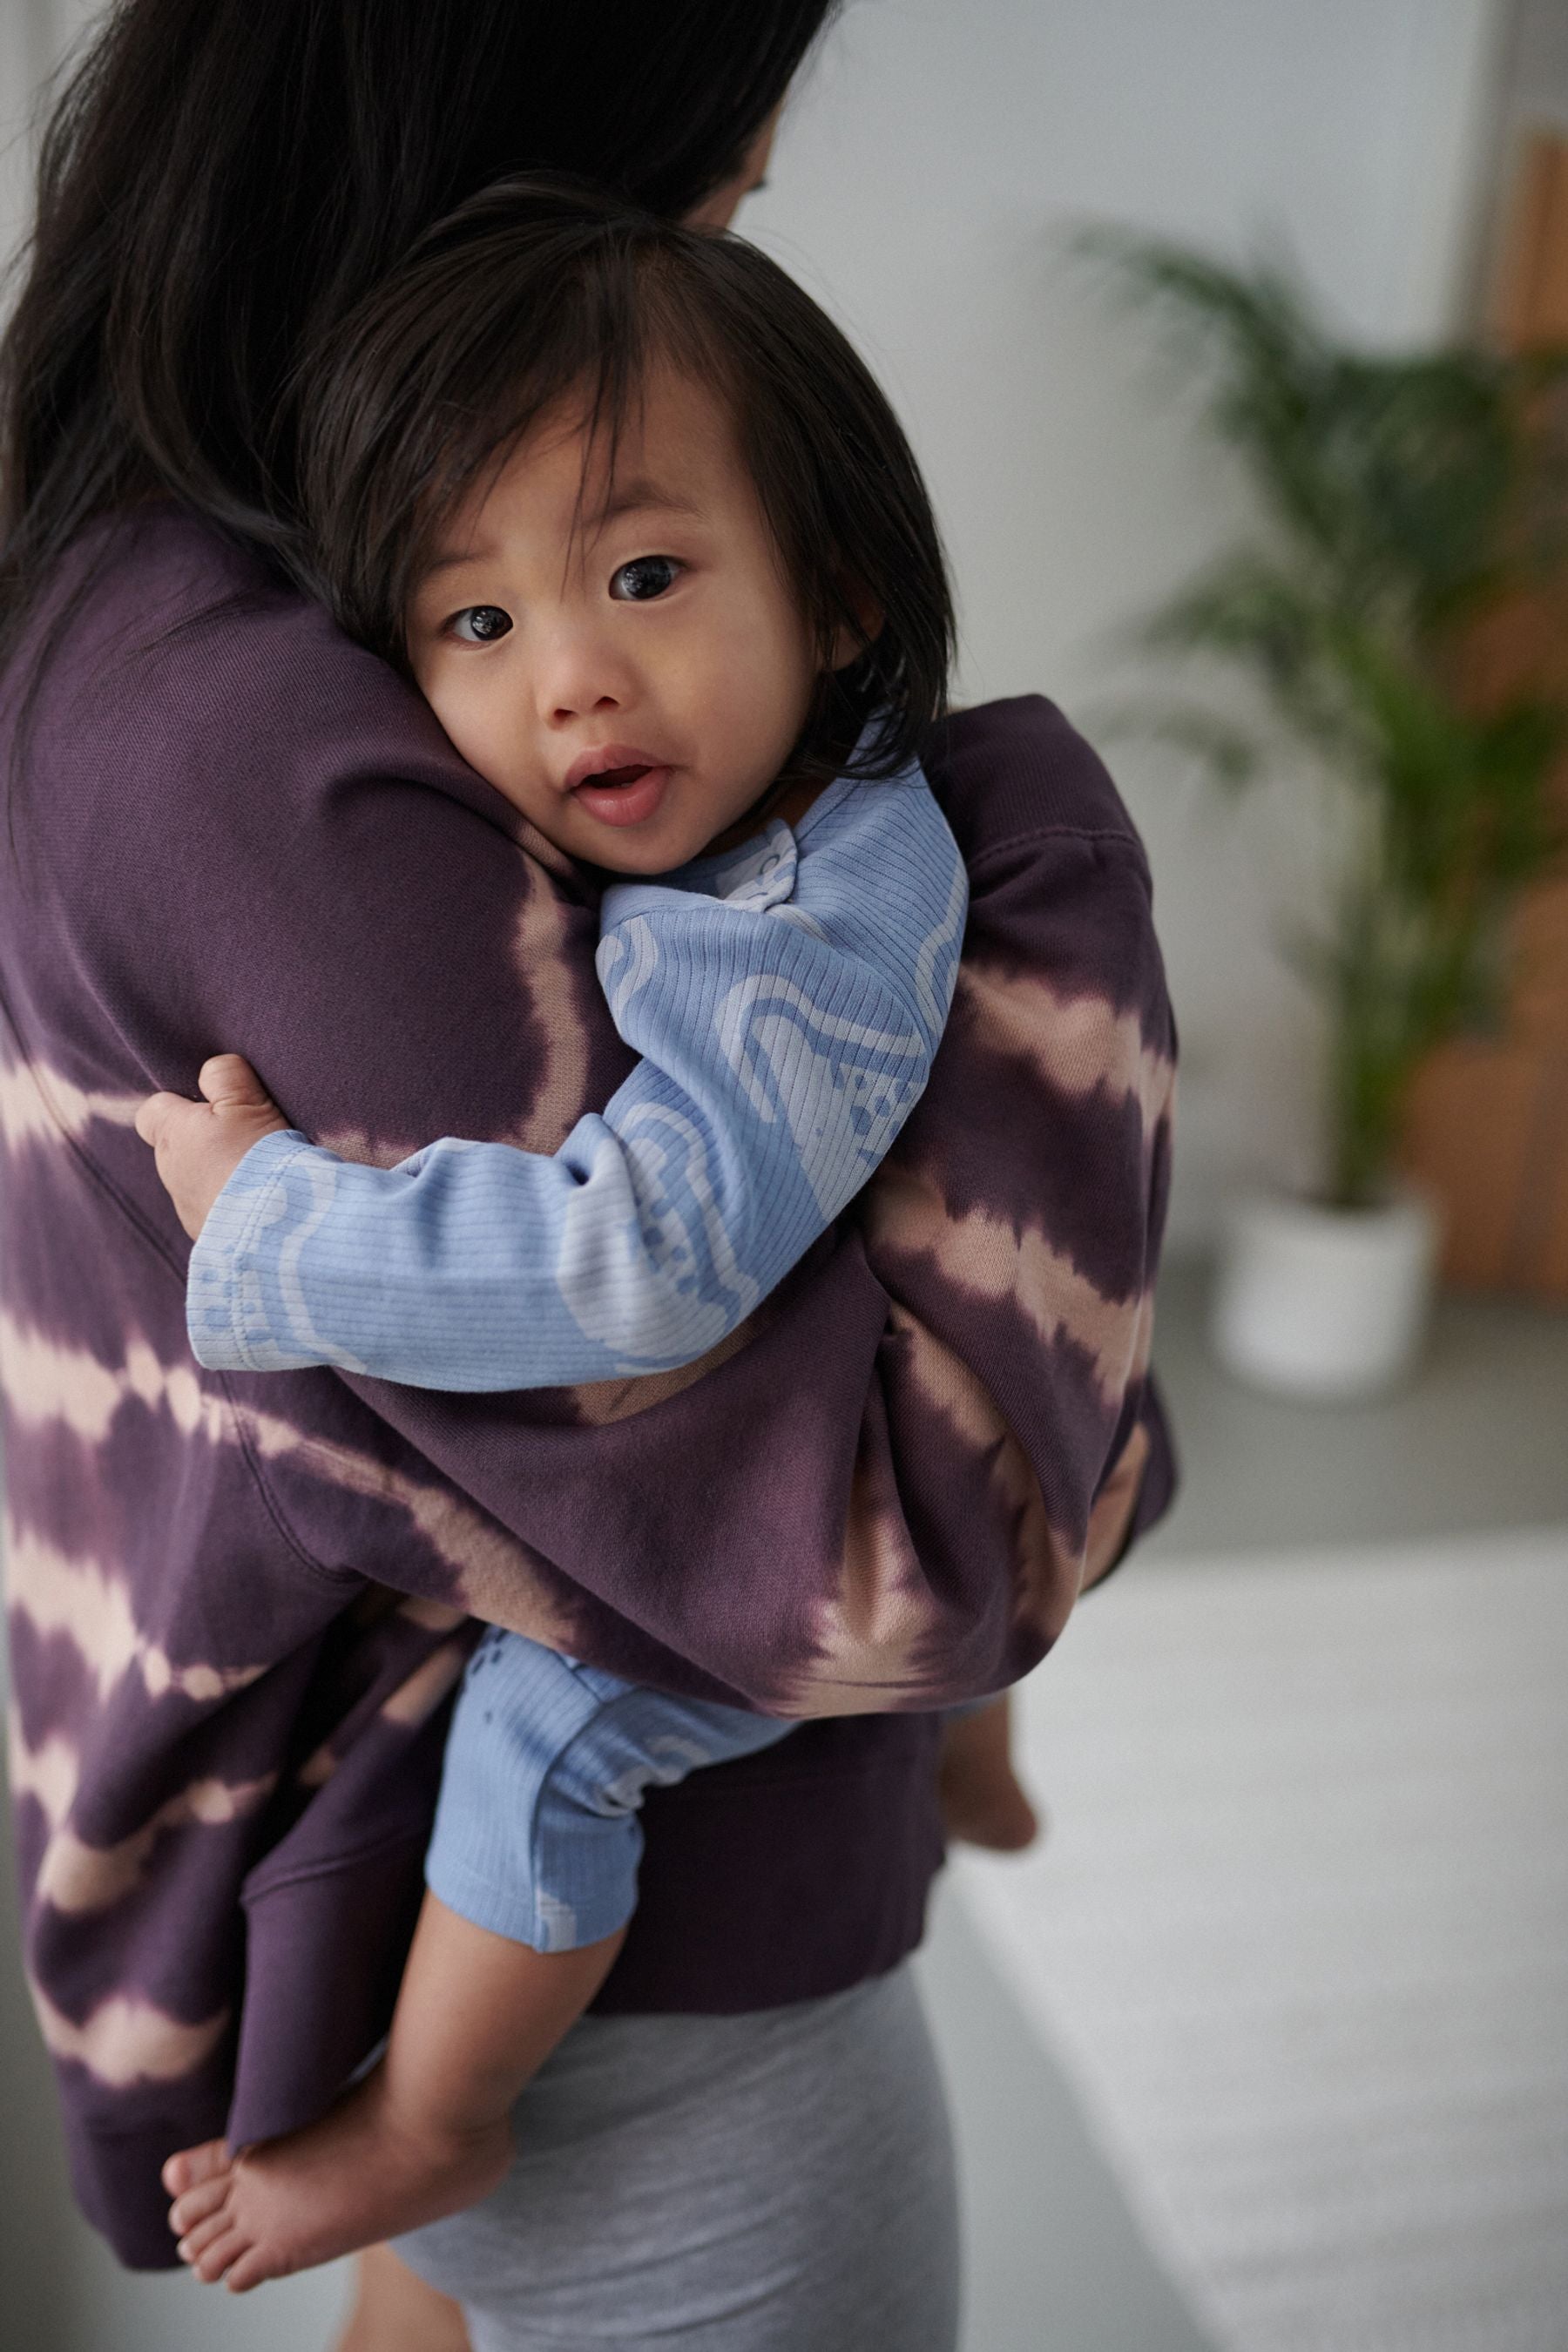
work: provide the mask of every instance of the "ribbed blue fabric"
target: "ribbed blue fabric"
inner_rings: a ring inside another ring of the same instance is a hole
[[[758,840],[658,880],[621,883],[605,893],[597,968],[618,1032],[644,1058],[600,1115],[583,1117],[553,1159],[500,1145],[442,1139],[387,1171],[344,1161],[293,1131],[268,1138],[247,1153],[215,1205],[191,1258],[187,1317],[194,1352],[207,1368],[260,1371],[318,1364],[445,1391],[497,1391],[583,1382],[688,1364],[731,1333],[786,1273],[874,1171],[921,1094],[952,1000],[967,907],[967,877],[952,836],[918,766],[886,782],[836,782],[792,829],[775,820]]]
[[[440,1800],[426,1863],[426,1883],[445,1905],[478,1926],[544,1952],[600,1941],[633,1915],[643,1839],[637,1813],[647,1785],[674,1783],[692,1769],[769,1747],[796,1727],[723,1706],[654,1693],[552,1652],[521,1636],[491,1628],[469,1663],[448,1736]]]

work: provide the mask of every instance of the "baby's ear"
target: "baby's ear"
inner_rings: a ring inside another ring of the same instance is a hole
[[[881,605],[860,583],[843,582],[843,596],[850,616],[841,623],[834,635],[828,667],[835,673],[849,667],[879,637],[886,616]]]

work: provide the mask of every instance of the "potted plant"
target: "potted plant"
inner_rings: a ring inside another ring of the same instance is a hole
[[[1251,1201],[1236,1214],[1217,1287],[1213,1334],[1223,1360],[1244,1378],[1305,1395],[1357,1396],[1393,1384],[1415,1360],[1436,1257],[1433,1212],[1397,1182],[1395,1157],[1405,1098],[1415,1068],[1436,1045],[1500,1008],[1507,919],[1520,891],[1560,857],[1566,839],[1553,775],[1568,739],[1568,665],[1506,675],[1478,650],[1531,600],[1563,594],[1568,503],[1568,362],[1563,354],[1508,355],[1476,347],[1388,356],[1336,343],[1289,272],[1267,267],[1234,271],[1198,253],[1110,231],[1088,240],[1124,289],[1173,327],[1200,389],[1203,423],[1242,464],[1259,499],[1256,531],[1172,597],[1138,631],[1143,651],[1185,669],[1181,691],[1141,706],[1138,722],[1196,758],[1233,793],[1256,776],[1272,747],[1287,740],[1317,789],[1330,795],[1337,870],[1326,919],[1283,943],[1326,1010],[1328,1043],[1323,1181],[1312,1198]],[[1205,691],[1226,671],[1230,693]]]

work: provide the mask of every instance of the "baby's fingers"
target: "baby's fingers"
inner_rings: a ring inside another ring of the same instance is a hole
[[[190,1100],[164,1092],[147,1100],[137,1113],[137,1131],[153,1149],[157,1175],[170,1196],[183,1226],[193,1239],[198,1236],[213,1204],[249,1147],[268,1131],[285,1123],[270,1104],[251,1108]]]
[[[249,1064],[240,1055],[229,1053],[210,1057],[202,1066],[198,1079],[200,1090],[206,1102],[218,1108],[276,1108],[271,1098]]]
[[[135,1114],[135,1129],[140,1139],[156,1151],[176,1132],[183,1119],[196,1117],[204,1119],[210,1116],[205,1107],[169,1092],[160,1092],[143,1101]]]

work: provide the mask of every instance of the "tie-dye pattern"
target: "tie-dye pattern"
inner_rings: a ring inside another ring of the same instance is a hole
[[[150,1088],[191,1092],[201,1059],[222,1046],[246,1053],[301,1129],[384,1164],[440,1131],[552,1150],[629,1070],[595,982],[596,893],[458,762],[416,697],[308,606],[172,510],[146,509],[89,546],[98,574],[62,636],[11,785],[13,843],[0,871],[0,1088],[13,1773],[29,1972],[59,2079],[79,2195],[128,2260],[171,2261],[156,2168],[170,2149],[222,2132],[264,2137],[316,2114],[382,2032],[418,1892],[450,1693],[474,1640],[469,1611],[635,1682],[803,1717],[783,1773],[763,1755],[649,1796],[640,1905],[605,2007],[760,2008],[858,1981],[915,1942],[937,1849],[931,1706],[999,1685],[1037,1662],[1079,1590],[1170,1493],[1170,1449],[1144,1367],[1168,1163],[1173,1043],[1142,850],[1099,763],[1050,706],[1030,699],[964,714],[930,748],[926,764],[971,876],[962,982],[926,1092],[873,1185],[743,1328],[692,1368],[527,1395],[440,1397],[323,1370],[208,1376],[192,1365],[183,1329],[186,1248],[130,1116]],[[8,761],[20,691],[11,685],[0,740]]]

